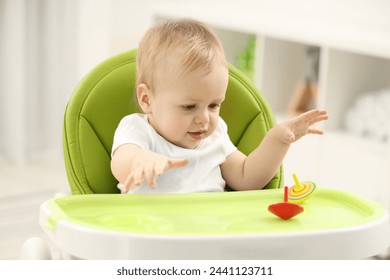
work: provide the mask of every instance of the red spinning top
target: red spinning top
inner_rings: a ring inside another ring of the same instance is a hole
[[[272,204],[268,207],[268,211],[281,218],[285,220],[289,219],[303,212],[304,208],[300,205],[293,203],[289,203],[288,200],[288,188],[286,185],[284,188],[284,202],[273,204]]]

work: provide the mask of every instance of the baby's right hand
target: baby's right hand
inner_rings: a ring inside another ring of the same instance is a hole
[[[154,188],[156,184],[156,177],[162,174],[166,171],[173,168],[178,168],[183,167],[188,164],[188,159],[174,159],[150,152],[151,153],[145,153],[141,156],[136,157],[133,162],[130,174],[127,176],[122,193],[127,193],[131,189],[139,186],[142,182],[147,181],[150,187]]]

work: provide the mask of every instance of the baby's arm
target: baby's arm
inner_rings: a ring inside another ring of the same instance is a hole
[[[123,193],[127,193],[132,188],[139,186],[143,181],[147,181],[150,187],[154,187],[156,182],[155,181],[156,176],[159,176],[169,169],[182,167],[188,164],[188,160],[184,159],[172,159],[162,155],[142,149],[138,146],[134,144],[125,144],[116,149],[111,161],[111,169],[114,176],[118,181],[124,185]]]
[[[297,117],[279,124],[270,130],[264,138],[262,142],[252,153],[247,156],[238,151],[231,154],[221,166],[222,174],[227,184],[234,189],[238,190],[261,189],[271,180],[280,166],[291,144],[307,134],[323,134],[322,130],[311,128],[312,125],[328,118],[326,111],[322,110],[313,110],[302,114]]]

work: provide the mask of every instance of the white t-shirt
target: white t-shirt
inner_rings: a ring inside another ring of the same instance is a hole
[[[112,154],[120,146],[124,144],[135,144],[144,149],[173,158],[185,158],[190,162],[184,167],[171,169],[156,178],[156,185],[154,189],[150,188],[147,182],[143,182],[138,188],[133,189],[127,193],[183,193],[206,192],[219,192],[224,191],[225,183],[221,173],[220,166],[225,160],[227,156],[237,150],[227,134],[227,126],[223,119],[219,118],[218,124],[214,133],[208,137],[202,140],[200,144],[194,149],[188,149],[177,146],[171,143],[158,134],[149,123],[145,114],[132,114],[123,118],[116,129],[112,150]],[[122,190],[124,186],[119,183],[118,188]]]

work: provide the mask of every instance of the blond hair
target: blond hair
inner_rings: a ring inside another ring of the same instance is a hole
[[[194,20],[184,19],[178,20],[171,20],[155,25],[146,32],[141,41],[138,48],[136,64],[137,70],[137,86],[141,84],[146,84],[149,88],[153,90],[155,86],[156,73],[164,73],[173,75],[178,79],[196,70],[200,70],[202,75],[205,75],[212,71],[215,62],[219,63],[227,67],[224,51],[221,43],[211,29],[203,23]]]

